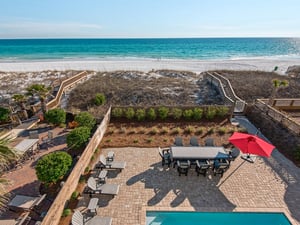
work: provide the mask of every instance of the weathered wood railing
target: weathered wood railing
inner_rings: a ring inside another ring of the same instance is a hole
[[[257,99],[255,103],[255,106],[261,110],[264,113],[276,121],[280,123],[284,126],[292,131],[298,135],[300,135],[300,124],[296,121],[292,119],[294,118],[289,117],[289,115],[280,111],[274,107],[271,106],[267,104],[268,100],[269,99]],[[290,101],[282,101],[288,103],[290,108],[291,107],[289,102],[292,102]],[[297,107],[299,106],[294,106]]]

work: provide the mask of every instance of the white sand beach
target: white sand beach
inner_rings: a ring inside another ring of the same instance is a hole
[[[17,62],[9,61],[0,61],[0,71],[7,72],[26,72],[54,70],[58,71],[73,70],[86,70],[103,71],[126,70],[135,70],[147,72],[153,69],[164,69],[185,70],[195,72],[197,73],[210,70],[224,69],[235,70],[251,70],[272,71],[276,65],[278,68],[277,72],[283,75],[289,66],[300,64],[300,59],[270,59],[262,58],[260,59],[256,58],[229,60],[183,60],[173,59],[175,60],[167,59],[133,59],[119,58],[121,59],[77,60],[67,60],[45,61],[22,61],[24,62],[16,61]]]

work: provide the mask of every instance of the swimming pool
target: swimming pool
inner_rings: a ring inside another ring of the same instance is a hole
[[[226,225],[224,224],[233,225],[291,225],[288,219],[284,213],[273,213],[255,212],[257,213],[249,212],[184,212],[150,211],[146,211],[146,225]]]

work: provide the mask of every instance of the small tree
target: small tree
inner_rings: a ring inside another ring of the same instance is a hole
[[[274,102],[274,100],[276,96],[279,89],[282,88],[288,87],[289,83],[287,80],[283,80],[273,79],[273,81],[272,79],[273,89],[270,96],[268,104],[272,106]]]
[[[70,148],[79,149],[83,147],[88,141],[90,136],[90,130],[88,127],[82,126],[84,127],[78,127],[72,130],[67,136],[67,146]]]
[[[178,108],[173,108],[171,111],[172,117],[177,120],[181,118],[182,116],[182,110]]]
[[[79,126],[84,126],[90,129],[91,131],[92,129],[96,123],[96,121],[95,119],[90,113],[86,112],[82,112],[80,113],[79,114],[75,116],[74,120],[78,123]]]
[[[9,119],[10,114],[10,110],[6,108],[0,107],[0,122],[7,122]]]
[[[155,109],[151,108],[149,109],[148,109],[146,117],[150,120],[152,120],[152,121],[156,119],[157,116],[156,113]]]
[[[161,106],[163,107],[159,107],[158,112],[158,114],[159,118],[163,120],[167,118],[168,117],[169,109],[165,107]]]
[[[129,109],[125,110],[125,117],[130,120],[132,120],[134,118],[135,114],[135,112],[133,108],[127,108]]]
[[[45,119],[50,123],[56,125],[64,124],[66,121],[66,114],[64,110],[59,108],[55,108],[57,109],[48,110],[45,115]]]
[[[26,89],[27,91],[26,95],[31,96],[38,96],[40,100],[41,104],[41,108],[44,115],[46,113],[47,109],[46,101],[51,89],[51,87],[47,87],[43,84],[33,84]]]
[[[114,108],[112,111],[112,117],[119,118],[121,118],[123,115],[123,109],[121,108]]]
[[[95,96],[94,100],[94,104],[98,106],[105,104],[106,100],[106,98],[104,94],[102,93],[97,93]]]
[[[138,121],[144,121],[146,116],[146,114],[144,109],[137,109],[135,115]]]
[[[64,152],[53,152],[41,158],[38,162],[35,169],[36,169],[36,174],[38,178],[40,181],[48,184],[53,183],[57,183],[62,177],[66,175],[70,168],[72,163],[72,158],[68,153]]]

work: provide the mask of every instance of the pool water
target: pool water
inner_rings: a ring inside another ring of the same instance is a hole
[[[146,216],[146,225],[228,225],[288,225],[292,225],[287,218],[283,213],[264,213],[259,212],[255,213],[251,212],[178,212],[156,211],[147,211]]]

